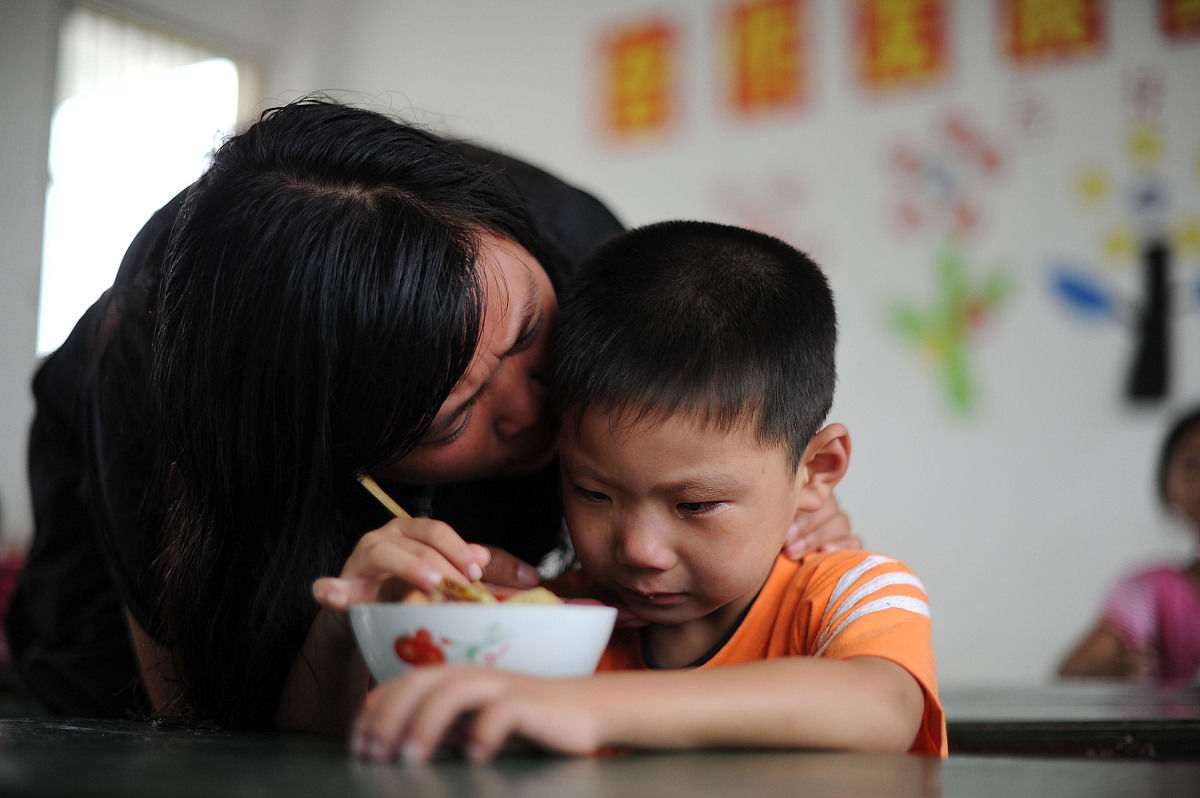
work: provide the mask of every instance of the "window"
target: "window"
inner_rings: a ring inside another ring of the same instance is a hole
[[[238,125],[240,83],[244,89],[247,68],[214,51],[152,29],[83,7],[67,14],[60,35],[57,98],[50,136],[49,167],[37,342],[38,355],[49,352],[61,345],[81,314],[111,284],[127,246],[150,215],[201,174],[213,149]]]

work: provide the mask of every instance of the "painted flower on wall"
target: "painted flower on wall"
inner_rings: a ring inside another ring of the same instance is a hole
[[[1171,207],[1170,183],[1185,176],[1170,176],[1163,166],[1167,146],[1159,126],[1151,118],[1161,107],[1164,88],[1154,73],[1138,73],[1132,102],[1137,115],[1127,130],[1124,143],[1125,174],[1115,178],[1112,169],[1098,162],[1085,165],[1075,177],[1075,191],[1081,205],[1090,213],[1110,218],[1098,235],[1097,259],[1053,257],[1048,267],[1049,289],[1060,305],[1078,318],[1124,326],[1134,343],[1123,393],[1133,401],[1160,401],[1170,393],[1172,352],[1176,343],[1172,334],[1172,317],[1200,300],[1200,280],[1185,277],[1180,262],[1200,262],[1200,217]],[[1179,288],[1188,286],[1181,297]]]
[[[995,269],[981,276],[971,264],[969,256],[977,233],[985,223],[983,192],[998,180],[1005,163],[998,145],[963,115],[950,115],[939,125],[938,134],[918,146],[900,143],[892,151],[888,164],[895,182],[892,217],[906,237],[939,242],[932,260],[935,296],[931,302],[921,303],[906,299],[892,300],[888,310],[888,325],[932,364],[941,378],[948,407],[961,414],[973,410],[978,392],[970,361],[971,344],[1013,291],[1012,279],[1005,270]]]

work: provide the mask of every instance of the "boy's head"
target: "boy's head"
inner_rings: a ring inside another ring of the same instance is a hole
[[[592,577],[615,591],[625,605],[652,625],[675,628],[668,666],[698,657],[754,597],[771,569],[796,511],[817,509],[846,469],[849,439],[840,424],[818,430],[831,403],[834,380],[835,317],[830,290],[821,272],[807,257],[776,239],[750,231],[708,223],[669,222],[635,230],[606,243],[585,264],[564,301],[555,352],[555,398],[563,417],[560,445],[565,513],[579,560]]]
[[[595,407],[627,420],[683,415],[724,430],[748,423],[764,444],[784,444],[795,466],[830,409],[835,385],[836,318],[831,292],[823,273],[807,256],[775,238],[749,230],[712,223],[676,221],[642,227],[607,242],[589,258],[564,302],[556,346],[554,383],[558,408],[576,414]]]

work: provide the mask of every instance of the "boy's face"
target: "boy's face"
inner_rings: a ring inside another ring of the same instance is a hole
[[[695,424],[691,419],[678,416],[610,426],[610,415],[591,409],[578,421],[576,413],[564,417],[560,442],[565,513],[577,555],[590,576],[616,592],[633,613],[651,624],[694,625],[698,636],[725,631],[761,588],[779,554],[806,478],[807,470],[793,468],[783,446],[764,447],[745,424],[727,433]]]

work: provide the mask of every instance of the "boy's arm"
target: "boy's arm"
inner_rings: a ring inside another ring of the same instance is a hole
[[[362,756],[385,759],[398,755],[415,760],[427,759],[459,718],[474,715],[466,731],[465,750],[473,759],[488,759],[510,738],[519,738],[562,753],[585,754],[606,746],[645,748],[744,747],[783,747],[904,752],[911,746],[921,722],[925,704],[922,688],[906,670],[888,660],[872,657],[838,660],[791,657],[709,669],[602,673],[585,679],[552,680],[470,668],[428,668],[415,670],[374,690],[355,727],[353,747]]]

